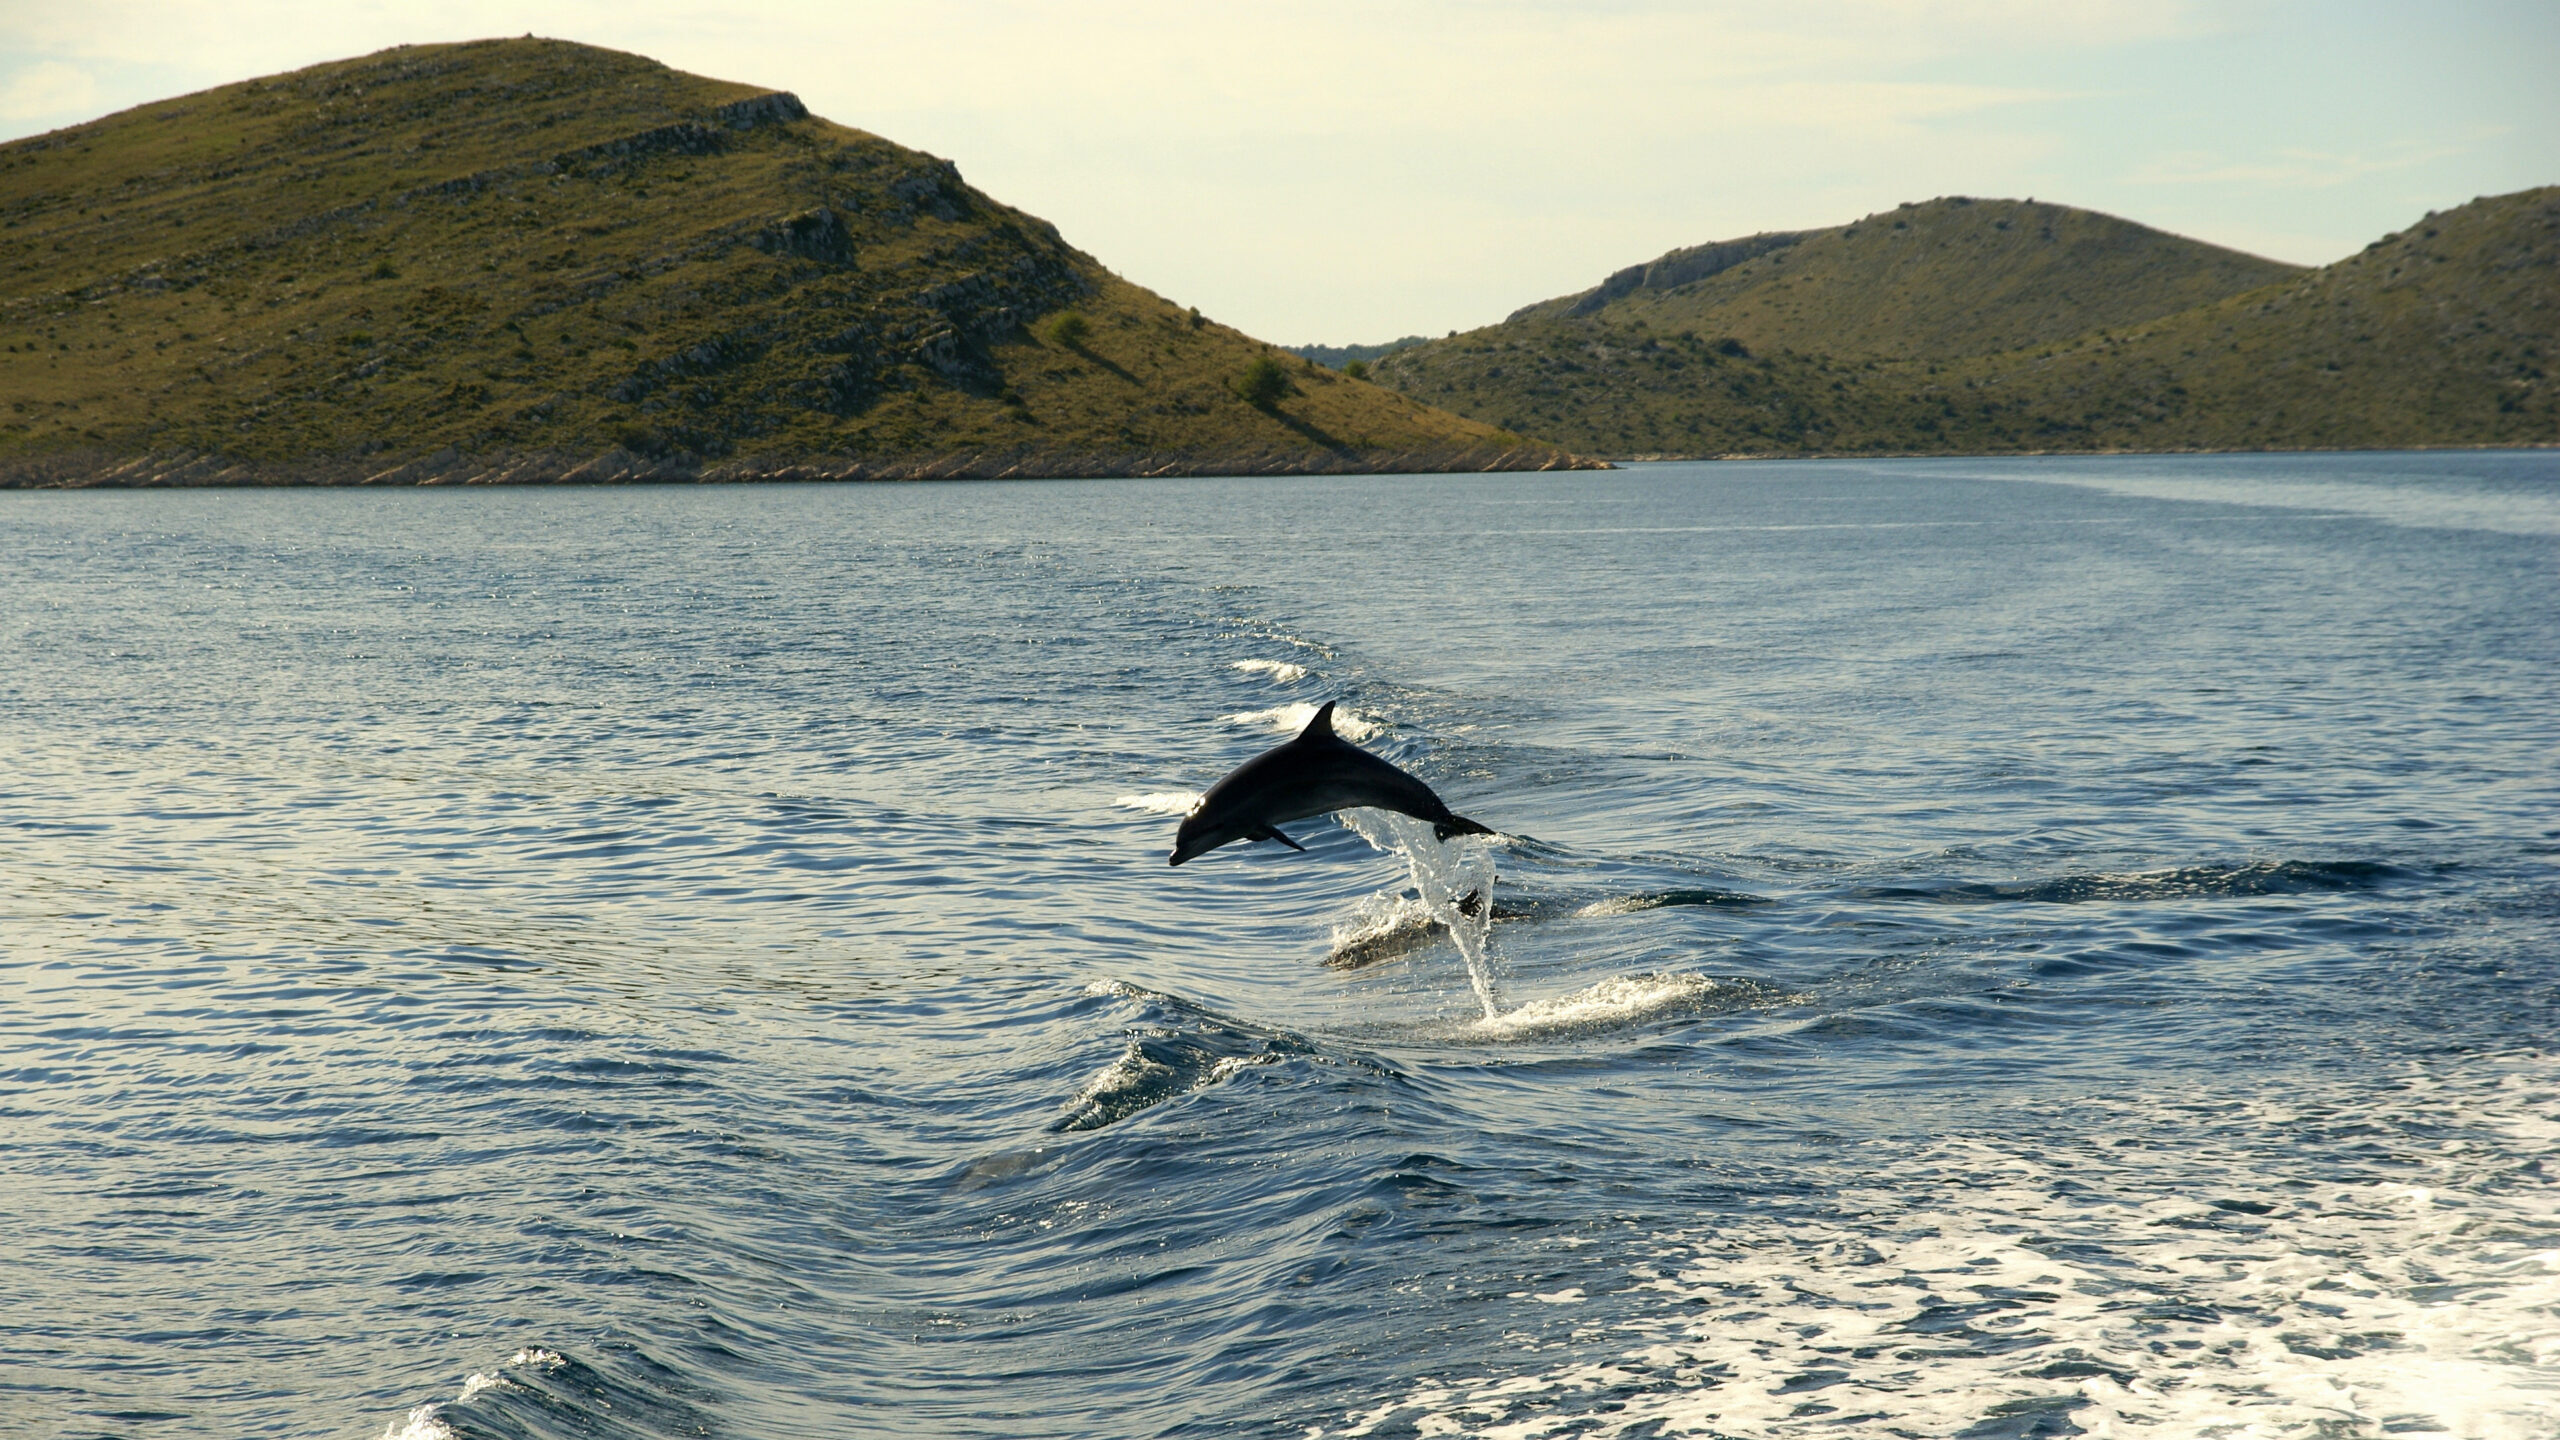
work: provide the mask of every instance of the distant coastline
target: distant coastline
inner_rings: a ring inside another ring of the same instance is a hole
[[[1037,218],[969,186],[952,163],[813,115],[789,92],[708,79],[593,46],[530,39],[405,47],[163,101],[0,149],[0,487],[604,483],[1547,471],[1598,468],[1606,457],[1727,459],[2237,453],[2560,445],[2560,186],[2477,198],[2317,269],[2276,262],[2064,204],[1958,196],[1909,203],[1828,229],[1764,233],[1678,249],[1473,331],[1375,344],[1273,346],[1126,280]]]
[[[1535,444],[1421,451],[1219,454],[1092,453],[1051,451],[973,452],[896,457],[738,458],[704,462],[616,453],[586,457],[559,454],[435,455],[386,464],[379,458],[332,457],[246,461],[206,455],[130,456],[74,451],[0,458],[0,489],[526,485],[699,484],[1318,475],[1591,470],[1614,468],[1608,463]]]

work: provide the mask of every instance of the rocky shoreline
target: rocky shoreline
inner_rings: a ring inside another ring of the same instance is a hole
[[[191,453],[128,455],[86,450],[0,457],[0,489],[823,482],[1385,474],[1607,469],[1607,462],[1564,454],[1541,444],[1500,446],[1201,454],[1044,449],[988,450],[898,457],[828,456],[698,458],[644,456],[620,449],[589,456],[551,452],[468,455],[450,450],[396,461],[379,455],[260,460]]]

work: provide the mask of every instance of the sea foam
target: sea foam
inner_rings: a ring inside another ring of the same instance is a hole
[[[1302,731],[1320,708],[1316,703],[1294,702],[1264,709],[1229,714],[1219,717],[1223,723],[1293,735]],[[1331,723],[1335,733],[1343,739],[1356,742],[1373,738],[1384,730],[1383,724],[1337,704]]]
[[[1912,1147],[1888,1140],[1842,1158],[1852,1179],[1812,1211],[1723,1217],[1713,1229],[1633,1236],[1616,1284],[1585,1279],[1578,1291],[1616,1293],[1620,1353],[1555,1366],[1435,1378],[1311,1435],[1556,1433],[1546,1422],[1572,1412],[1575,1436],[1710,1433],[1739,1440],[1861,1432],[1951,1435],[2006,1421],[1999,1434],[2276,1437],[2443,1435],[2472,1440],[2541,1440],[2560,1431],[2560,1181],[2506,1157],[2550,1150],[2560,1068],[2540,1057],[2487,1076],[2349,1083],[2333,1101],[2238,1108],[2211,1096],[2135,1096],[2090,1104],[2081,1138],[2033,1143],[1970,1135]],[[2356,1109],[2373,1115],[2355,1177],[2321,1179],[2333,1162],[2315,1155],[2291,1184],[2268,1185],[2260,1136],[2351,1125]],[[2508,1132],[2483,1152],[2433,1138],[2461,1129]]]
[[[1160,815],[1187,816],[1196,808],[1202,796],[1201,792],[1187,791],[1164,791],[1117,796],[1112,802],[1115,807]]]
[[[1513,1040],[1617,1028],[1692,1007],[1727,986],[1710,977],[1682,974],[1644,974],[1613,977],[1563,996],[1525,1002],[1515,1008],[1469,1022],[1457,1032],[1470,1039]]]

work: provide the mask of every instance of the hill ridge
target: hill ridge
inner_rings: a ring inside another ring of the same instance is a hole
[[[1376,378],[1422,399],[1594,454],[1614,456],[2010,453],[2033,451],[2280,449],[2560,443],[2560,411],[2542,366],[2560,343],[2560,187],[2544,187],[2457,206],[2320,269],[2284,266],[2188,242],[2158,246],[2147,227],[2057,206],[2057,235],[2079,227],[2133,279],[2125,295],[2061,296],[2043,312],[2021,307],[1952,338],[1931,328],[1957,311],[1937,292],[1899,310],[1872,273],[1839,284],[1855,305],[1822,295],[1838,277],[1815,269],[1882,221],[1920,239],[1936,216],[1957,208],[2016,225],[2025,203],[1949,199],[1905,205],[1664,289],[1633,286],[1575,315],[1567,297],[1526,308],[1504,323],[1406,349],[1375,364]],[[2038,298],[2012,275],[1988,277],[1985,291]],[[2037,282],[2103,288],[2047,263]],[[2158,303],[2201,289],[2223,292],[2181,307]],[[2277,273],[2249,286],[2254,266]],[[1832,323],[1854,307],[1857,326]]]
[[[701,120],[684,120],[563,153],[547,161],[520,162],[413,185],[386,198],[373,197],[284,222],[264,232],[232,238],[216,248],[251,250],[279,245],[380,208],[398,208],[421,199],[477,192],[508,181],[559,174],[585,162],[606,157],[627,158],[664,153],[706,154],[718,146],[718,132]],[[711,110],[708,114],[737,130],[751,129],[757,124],[810,118],[805,106],[789,91],[776,91]],[[119,276],[67,293],[80,300],[103,299],[123,287],[153,288],[153,281],[165,286],[171,259],[155,257]],[[41,303],[47,296],[29,295],[0,298],[0,308]],[[8,162],[11,145],[35,145],[49,136],[0,145],[0,163]],[[200,252],[179,252],[180,260]]]
[[[1125,281],[1035,218],[974,190],[952,163],[813,116],[791,91],[687,75],[636,55],[527,38],[400,48],[161,101],[0,148],[0,484],[157,483],[676,478],[1166,471],[1271,473],[1576,465],[1567,453],[1310,366]]]
[[[1523,308],[1514,318],[1596,316],[1734,337],[1753,347],[1887,358],[1988,353],[2169,313],[2302,273],[2303,268],[2196,241],[2098,211],[2031,200],[1946,196],[1902,205],[1823,229],[1774,232],[1674,250],[1648,263],[1617,272],[1596,289]]]
[[[1674,249],[1649,262],[1621,269],[1590,290],[1526,306],[1510,314],[1509,321],[1552,312],[1575,318],[1598,312],[1608,304],[1640,290],[1667,290],[1708,278],[1761,255],[1799,243],[1812,231],[1764,232],[1737,239]]]

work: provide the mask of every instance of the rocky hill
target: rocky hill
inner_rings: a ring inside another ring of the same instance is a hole
[[[1582,293],[1527,307],[1499,325],[1404,350],[1377,363],[1373,377],[1424,400],[1591,453],[1615,456],[2362,447],[2560,443],[2560,410],[2542,368],[2560,341],[2560,187],[2475,200],[2318,271],[2278,265],[2088,212],[2028,202],[1944,200],[1905,207],[1834,230],[1766,235],[1671,254]]]
[[[812,116],[788,93],[683,74],[635,55],[527,39],[402,48],[161,102],[0,148],[0,483],[377,482],[1304,472],[1553,467],[1576,463],[1561,451],[1302,362],[1116,277],[1041,221],[975,191],[950,163]]]

